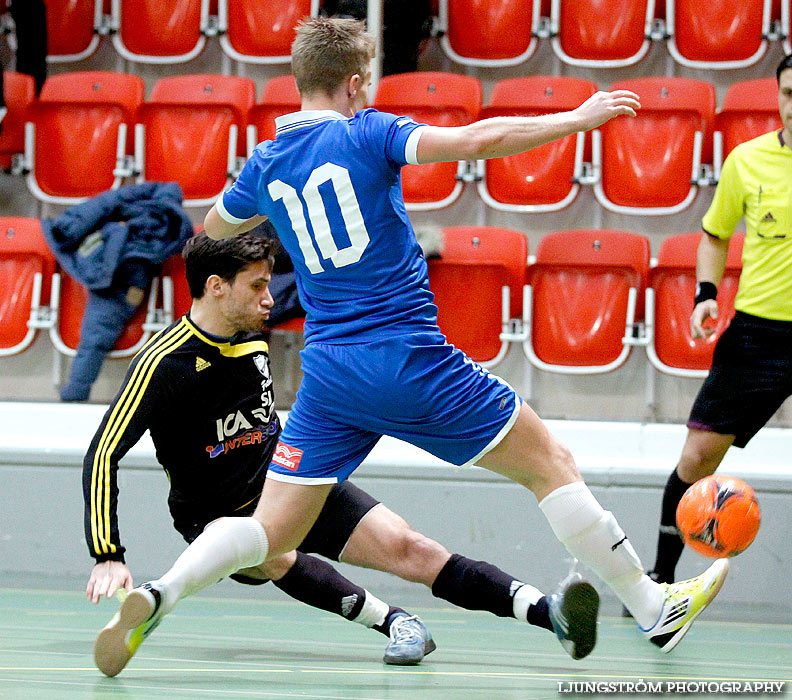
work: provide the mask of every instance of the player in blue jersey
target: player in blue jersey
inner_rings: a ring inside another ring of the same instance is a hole
[[[664,651],[671,651],[718,592],[729,568],[726,560],[719,560],[697,578],[675,584],[658,584],[645,575],[638,556],[612,514],[601,507],[582,480],[571,455],[507,383],[485,371],[446,341],[436,324],[436,309],[428,286],[427,267],[412,230],[401,195],[400,168],[406,164],[493,158],[515,154],[622,116],[635,116],[640,106],[636,95],[630,91],[598,92],[573,111],[551,115],[488,119],[455,128],[432,127],[365,107],[374,41],[355,20],[311,19],[300,24],[292,49],[292,67],[302,98],[302,111],[278,118],[276,140],[259,144],[236,182],[211,209],[204,222],[208,236],[219,239],[247,231],[269,217],[294,262],[301,302],[307,313],[302,363],[304,378],[273,459],[257,509],[252,518],[223,518],[199,536],[163,577],[129,593],[144,623],[165,615],[178,600],[239,569],[252,566],[297,547],[313,524],[331,488],[354,472],[383,433],[403,439],[457,465],[477,464],[522,484],[534,493],[556,536],[575,557],[593,569],[630,610],[647,637]],[[576,602],[573,624],[562,623],[567,645],[577,659],[590,651],[595,641],[598,603],[594,590]]]

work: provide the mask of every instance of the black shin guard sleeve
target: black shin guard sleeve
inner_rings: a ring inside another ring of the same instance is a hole
[[[684,544],[679,534],[671,528],[676,528],[676,512],[678,504],[690,485],[681,480],[676,468],[669,477],[664,490],[658,539],[657,557],[653,570],[659,580],[665,582],[673,582],[675,569],[684,548]]]
[[[432,586],[433,595],[460,607],[471,610],[485,610],[502,617],[514,617],[513,606],[513,595],[519,586],[511,586],[516,579],[489,563],[482,561],[475,561],[454,553],[438,574]]]
[[[291,597],[314,607],[354,620],[362,609],[365,599],[365,590],[345,578],[327,562],[297,551],[297,560],[284,577],[272,583]]]

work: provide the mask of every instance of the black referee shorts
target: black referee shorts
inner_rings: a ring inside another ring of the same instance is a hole
[[[379,501],[347,480],[333,487],[315,523],[297,550],[304,553],[315,553],[337,562],[354,530],[362,519]],[[260,579],[232,573],[229,578],[241,583],[256,585],[266,583],[268,579]],[[204,526],[197,526],[180,532],[189,544],[203,531]],[[251,516],[255,509],[256,501],[248,509],[234,512],[234,516]]]
[[[712,367],[693,405],[687,425],[690,428],[737,435],[733,445],[743,448],[770,419],[792,392],[792,322],[765,319],[738,311],[716,345]]]

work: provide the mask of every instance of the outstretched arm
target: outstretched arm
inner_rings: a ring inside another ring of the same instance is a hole
[[[427,127],[421,134],[417,149],[418,163],[425,163],[496,158],[517,154],[578,132],[593,129],[613,118],[622,115],[635,116],[640,106],[637,94],[626,90],[618,90],[613,92],[598,92],[572,111],[532,117],[497,117],[483,120],[461,127]]]
[[[214,204],[207,214],[204,221],[204,226],[207,236],[215,240],[220,240],[238,235],[251,230],[265,221],[269,217],[257,215],[240,223],[231,223],[222,218],[218,212],[217,208],[218,204]]]

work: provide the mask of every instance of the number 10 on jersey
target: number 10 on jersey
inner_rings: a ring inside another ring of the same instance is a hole
[[[280,180],[269,183],[268,191],[274,202],[283,201],[307,267],[313,275],[325,271],[310,235],[303,212],[306,207],[319,251],[323,259],[329,259],[337,269],[358,262],[370,240],[348,170],[329,161],[313,170],[300,194],[294,187]],[[319,187],[329,181],[332,185],[350,242],[349,246],[339,249],[334,240]]]

